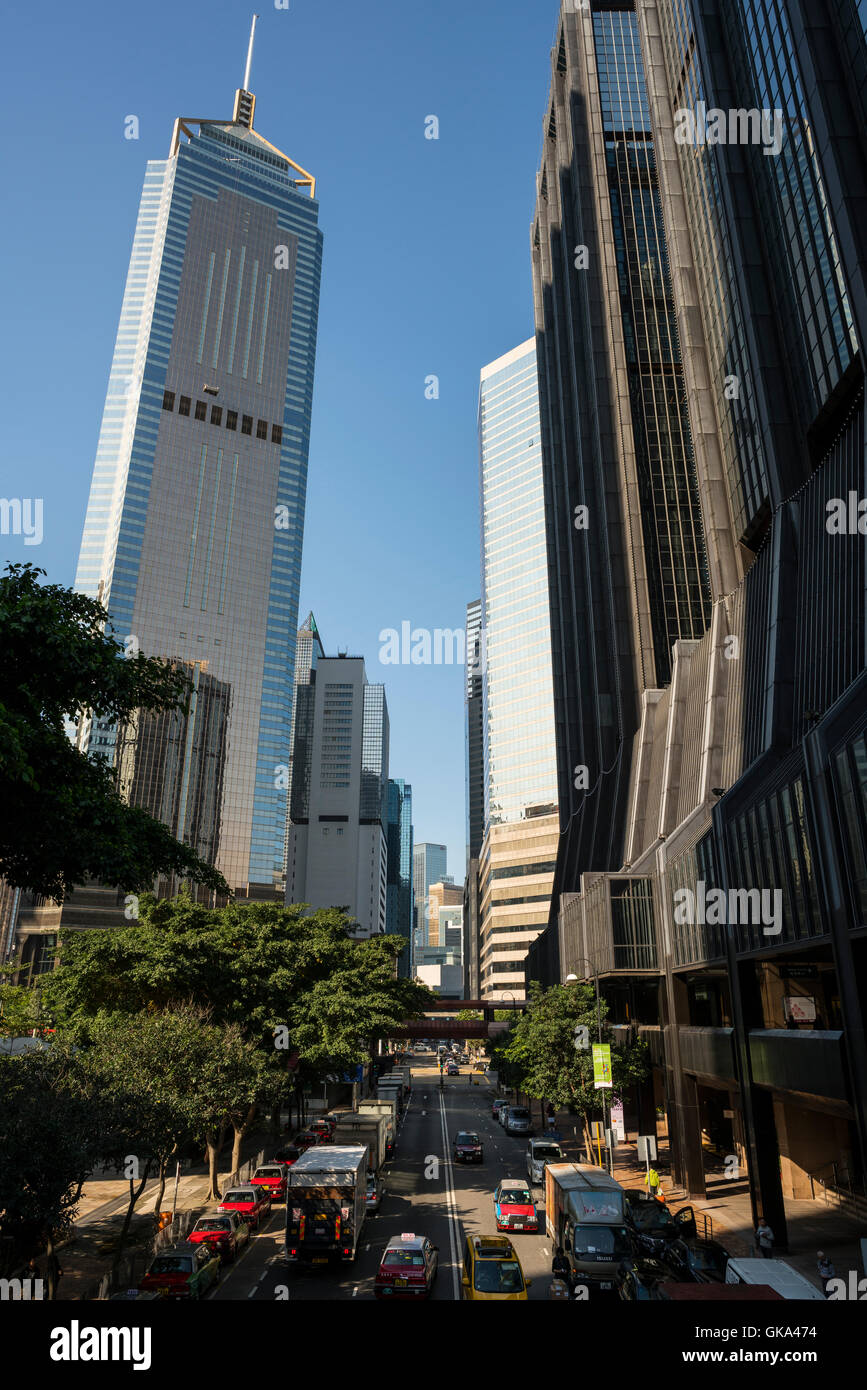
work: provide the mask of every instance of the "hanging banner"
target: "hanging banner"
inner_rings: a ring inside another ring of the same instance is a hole
[[[612,1101],[610,1109],[610,1124],[615,1137],[618,1142],[624,1142],[626,1138],[625,1124],[624,1119],[624,1110],[622,1100]]]
[[[612,1088],[611,1057],[610,1044],[593,1043],[592,1048],[594,1075],[594,1089]]]

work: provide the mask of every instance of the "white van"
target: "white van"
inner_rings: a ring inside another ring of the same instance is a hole
[[[786,1262],[780,1259],[750,1258],[730,1258],[727,1263],[725,1280],[727,1284],[748,1284],[769,1286],[783,1298],[790,1300],[814,1300],[825,1301],[824,1294],[804,1276]]]

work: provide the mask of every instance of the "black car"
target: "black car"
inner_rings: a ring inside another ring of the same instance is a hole
[[[666,1246],[661,1258],[665,1265],[683,1282],[724,1283],[729,1253],[717,1241],[690,1238],[674,1240]]]
[[[677,1282],[677,1276],[658,1259],[638,1257],[622,1262],[615,1279],[615,1288],[620,1299],[626,1301],[663,1301],[659,1290],[664,1284]]]
[[[626,1191],[627,1200],[625,1208],[626,1221],[634,1251],[638,1257],[661,1257],[667,1245],[675,1240],[695,1238],[697,1233],[694,1213],[692,1207],[684,1207],[674,1216],[656,1198],[647,1198],[643,1193]]]
[[[478,1132],[461,1131],[456,1134],[453,1144],[453,1156],[455,1161],[468,1161],[483,1162],[483,1146]]]

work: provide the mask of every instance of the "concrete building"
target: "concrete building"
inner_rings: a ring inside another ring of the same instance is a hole
[[[245,86],[236,92],[231,118],[177,119],[166,159],[151,160],[147,167],[100,433],[74,587],[106,605],[114,632],[128,649],[171,660],[188,674],[195,688],[188,715],[136,715],[123,725],[83,717],[75,732],[79,749],[108,757],[123,795],[152,813],[221,872],[239,897],[275,899],[281,897],[287,806],[286,779],[278,774],[289,763],[291,704],[322,249],[313,178],[254,129],[255,97]],[[30,899],[20,907],[18,929],[25,962],[39,954],[38,936],[68,926],[123,924],[123,895],[89,884],[60,908]],[[174,880],[156,882],[158,895],[176,892]]]
[[[529,969],[542,982],[598,975],[614,1023],[650,1043],[654,1088],[637,1123],[654,1124],[656,1104],[665,1108],[675,1178],[697,1196],[722,1177],[727,1159],[749,1180],[754,1212],[767,1218],[782,1249],[788,1244],[785,1199],[819,1194],[844,1207],[864,1184],[867,1150],[867,599],[863,537],[851,523],[851,499],[865,493],[864,343],[867,332],[867,153],[865,25],[850,0],[809,9],[799,0],[637,0],[637,4],[564,5],[555,48],[532,239],[546,462],[553,500],[549,548],[560,601],[563,665],[595,672],[593,707],[614,712],[586,791],[572,801],[558,858],[553,923],[533,949]],[[588,431],[587,400],[602,421],[594,364],[604,341],[616,393],[631,347],[623,324],[622,170],[643,169],[647,198],[668,238],[647,278],[662,276],[661,300],[673,310],[711,602],[703,629],[668,631],[670,655],[664,659],[629,545],[646,532],[633,497],[633,451],[625,414],[606,437]],[[589,626],[586,592],[557,565],[572,503],[587,499],[587,476],[561,456],[563,439],[576,440],[569,458],[600,459],[619,523],[593,535],[576,575],[611,566],[607,621]],[[682,113],[760,109],[776,113],[756,139],[682,139]],[[558,722],[562,787],[576,758],[566,677],[562,678],[565,719]],[[560,250],[581,243],[588,249],[587,272],[578,278]],[[563,360],[577,361],[572,398],[564,396]],[[601,705],[607,668],[618,700]]]
[[[478,978],[480,998],[524,997],[524,962],[529,945],[548,921],[559,825],[549,602],[541,444],[535,340],[528,341],[482,369],[479,402],[480,489],[482,514],[482,664],[484,832],[478,851]]]
[[[312,908],[343,906],[357,920],[361,937],[385,932],[387,920],[387,799],[389,724],[384,687],[367,683],[363,657],[319,657],[316,663],[312,705],[312,734],[304,752],[299,741],[295,745],[293,772],[306,793],[292,798],[286,873],[286,902],[307,902]]]

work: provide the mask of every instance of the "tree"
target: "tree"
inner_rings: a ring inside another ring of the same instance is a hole
[[[433,997],[424,985],[395,977],[395,961],[403,939],[381,935],[362,942],[347,935],[351,919],[339,909],[324,909],[306,915],[304,905],[252,904],[210,909],[183,894],[174,900],[141,899],[139,921],[126,928],[61,932],[60,967],[42,982],[43,996],[57,1017],[71,1021],[93,1017],[100,1009],[133,1013],[143,1009],[163,1009],[190,1001],[209,1008],[214,1023],[234,1024],[285,1074],[291,1049],[300,1051],[304,1075],[315,1076],[356,1065],[368,1045],[407,1018],[419,1016]]]
[[[545,990],[536,981],[530,984],[527,1010],[513,1027],[503,1045],[503,1054],[509,1066],[514,1069],[522,1089],[533,1098],[550,1100],[558,1107],[571,1107],[581,1116],[585,1145],[592,1151],[591,1120],[603,1116],[602,1091],[594,1088],[591,1044],[597,1039],[597,1016],[595,991],[589,984],[557,985]],[[620,1094],[625,1087],[644,1078],[650,1070],[647,1045],[639,1041],[623,1046],[611,1046],[613,1088],[605,1093],[609,1099]],[[610,1041],[610,1030],[604,1022],[607,1005],[604,999],[600,1001],[603,1041]]]
[[[55,1241],[69,1232],[85,1179],[100,1160],[113,1128],[110,1110],[100,1098],[86,1099],[83,1093],[80,1057],[54,1044],[20,1056],[0,1057],[0,1277],[11,1277],[29,1257],[39,1254],[46,1245],[50,1254]],[[49,1277],[49,1297],[54,1297],[54,1279]]]
[[[166,826],[142,809],[126,804],[117,792],[113,773],[104,757],[86,757],[69,742],[65,721],[91,713],[97,718],[121,722],[137,711],[185,710],[191,683],[179,669],[124,646],[108,634],[108,613],[97,601],[58,585],[41,585],[37,577],[45,572],[28,564],[12,564],[0,578],[0,856],[0,875],[16,886],[58,901],[90,877],[133,893],[152,887],[156,875],[172,873],[224,893],[229,890],[221,875],[173,837]]]

